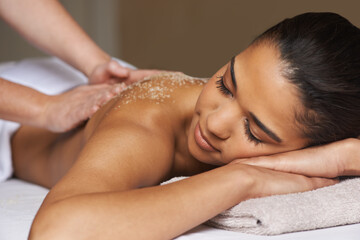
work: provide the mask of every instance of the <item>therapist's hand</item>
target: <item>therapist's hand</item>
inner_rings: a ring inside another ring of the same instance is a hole
[[[71,129],[77,126],[90,117],[103,105],[116,95],[126,88],[125,84],[116,84],[114,85],[102,84],[96,85],[88,85],[80,86],[61,94],[49,97],[45,104],[43,113],[41,116],[42,127],[54,132],[63,132]]]
[[[240,159],[235,161],[255,166],[258,166],[270,169],[284,172],[300,174],[313,177],[317,177],[334,178],[340,176],[360,176],[360,139],[351,138],[331,143],[326,145],[313,147],[300,150],[277,154],[269,156],[256,157],[248,159]]]
[[[114,60],[110,60],[110,61],[103,64],[97,65],[92,72],[89,77],[89,84],[97,84],[106,83],[110,84],[124,82],[127,86],[135,82],[142,80],[146,77],[161,72],[157,70],[135,70],[131,69],[121,66],[118,62]]]

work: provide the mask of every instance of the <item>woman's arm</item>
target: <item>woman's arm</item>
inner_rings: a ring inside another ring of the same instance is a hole
[[[269,170],[240,164],[231,164],[203,173],[182,181],[163,186],[150,186],[157,184],[165,179],[171,171],[172,165],[169,161],[173,156],[174,141],[167,137],[166,128],[167,124],[151,124],[145,127],[140,122],[157,121],[155,117],[147,118],[136,121],[128,120],[129,124],[125,124],[126,120],[122,120],[121,127],[117,122],[107,122],[106,119],[85,147],[78,160],[69,172],[50,192],[43,204],[36,217],[31,230],[30,239],[170,239],[200,224],[213,216],[245,199],[267,195],[309,190],[335,183],[331,180],[312,178]]]
[[[313,176],[331,178],[342,176],[360,176],[360,139],[351,138],[321,146],[317,146],[296,151],[272,155],[247,159],[240,159],[236,161],[246,164],[263,167],[279,171],[301,174],[308,176]]]
[[[270,188],[273,194],[277,194],[310,190],[335,183],[328,180],[321,180],[307,179],[301,176],[279,175],[268,172],[262,174],[258,169],[238,164],[216,169],[173,184],[126,191],[116,191],[76,195],[48,205],[39,212],[31,231],[30,239],[88,239],[92,238],[121,239],[171,239],[202,223],[223,211],[246,199],[263,196],[258,192],[260,183],[250,174],[259,174],[270,175],[263,178],[261,182],[270,181],[272,185],[268,184],[262,188],[264,195],[269,194]]]

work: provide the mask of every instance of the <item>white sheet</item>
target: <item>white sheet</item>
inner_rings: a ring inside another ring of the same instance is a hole
[[[13,179],[0,183],[0,240],[22,240],[26,239],[30,229],[31,223],[36,213],[48,191],[47,189],[15,179]]]
[[[22,240],[26,239],[34,216],[48,190],[39,186],[15,179],[0,183],[0,240]],[[360,224],[354,225],[350,225],[317,230],[272,236],[259,236],[221,230],[202,225],[180,236],[175,240],[289,240],[287,239],[296,240],[360,240]]]
[[[15,179],[11,179],[7,181],[0,183],[0,240],[22,240],[26,239],[33,219],[43,199],[46,195],[48,190],[38,186]],[[324,229],[273,236],[259,236],[221,230],[201,225],[175,239],[177,240],[213,240],[217,239],[224,240],[286,240],[284,239],[298,240],[360,240],[360,224],[349,225]],[[0,72],[13,64],[8,65],[0,64]]]

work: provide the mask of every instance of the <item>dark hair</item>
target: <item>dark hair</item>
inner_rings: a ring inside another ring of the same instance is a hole
[[[284,63],[283,75],[298,88],[304,109],[296,112],[295,117],[301,128],[305,137],[309,139],[309,145],[316,145],[347,138],[356,137],[360,134],[360,30],[340,15],[333,13],[305,13],[283,21],[272,27],[256,38],[253,44],[270,43],[279,49],[281,59]]]

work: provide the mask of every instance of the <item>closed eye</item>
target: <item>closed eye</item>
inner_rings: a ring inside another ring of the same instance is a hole
[[[255,145],[259,145],[258,144],[263,142],[263,141],[259,139],[251,132],[250,127],[249,120],[247,119],[246,118],[244,124],[245,128],[245,132],[247,137],[249,141],[254,143]]]
[[[216,81],[217,88],[221,91],[220,92],[226,96],[230,96],[233,97],[233,95],[231,91],[225,86],[224,81],[224,76],[218,76],[217,78],[220,80]]]

